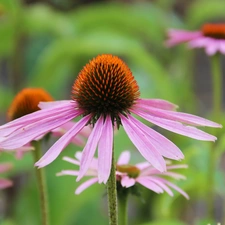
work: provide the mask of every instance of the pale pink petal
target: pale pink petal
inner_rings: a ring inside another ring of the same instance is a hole
[[[88,115],[84,117],[78,122],[64,135],[51,147],[39,161],[35,163],[35,166],[37,166],[40,168],[45,166],[54,161],[64,148],[69,144],[71,139],[85,126],[90,119],[92,115]]]
[[[94,178],[90,179],[81,184],[76,190],[75,193],[77,196],[79,194],[92,185],[96,183],[97,183],[98,179],[99,178]]]
[[[1,177],[0,182],[0,189],[4,189],[12,186],[13,184],[13,182],[9,180],[5,179],[2,179]]]
[[[152,129],[139,121],[131,116],[129,115],[128,114],[127,118],[131,120],[135,127],[136,127],[143,131],[146,135],[151,143],[160,154],[168,158],[177,160],[185,158],[184,157],[184,155],[176,145],[162,135]]]
[[[189,199],[189,198],[188,194],[181,189],[177,186],[170,182],[162,178],[156,178],[161,181],[165,184],[169,186],[181,194],[187,199]]]
[[[112,165],[112,160],[113,136],[113,128],[111,118],[108,114],[108,116],[106,116],[103,127],[102,134],[99,140],[98,149],[98,173],[99,183],[106,183],[109,177]]]
[[[79,172],[80,171],[72,170],[62,170],[62,171],[56,174],[56,176],[70,175],[73,176],[78,176]]]
[[[179,44],[182,43],[198,38],[202,36],[202,33],[198,31],[187,31],[183,30],[169,29],[168,32],[168,39],[165,43],[165,44],[167,47],[171,47]]]
[[[10,163],[1,163],[0,166],[0,173],[3,173],[8,171],[12,169],[13,165]]]
[[[156,179],[155,177],[151,177],[150,180],[151,180],[157,184],[159,186],[166,192],[171,196],[175,196],[174,195],[170,188],[166,186],[163,182],[158,180],[156,176]]]
[[[217,138],[214,136],[200,130],[194,127],[188,126],[186,126],[181,123],[176,121],[172,121],[167,119],[154,117],[155,116],[150,115],[147,113],[136,110],[132,110],[132,112],[141,117],[152,123],[157,125],[163,128],[173,132],[176,133],[189,137],[199,140],[211,141],[215,141]]]
[[[80,162],[72,158],[66,156],[62,158],[64,159],[63,160],[71,163],[76,165],[80,165]]]
[[[128,188],[135,185],[135,179],[133,178],[131,178],[127,176],[122,176],[121,183],[122,186]]]
[[[195,39],[189,42],[188,45],[189,48],[202,48],[208,45],[209,42],[210,44],[210,39],[206,37],[200,37],[202,38]]]
[[[214,55],[219,49],[219,45],[218,40],[216,40],[212,39],[210,44],[206,45],[205,48],[206,54],[210,56]]]
[[[152,165],[148,162],[141,162],[143,163],[139,163],[135,165],[135,166],[141,170],[143,170],[149,167],[150,166]]]
[[[224,40],[220,40],[220,45],[219,49],[222,54],[225,54],[225,41]]]
[[[47,118],[48,116],[49,120],[52,120],[52,116],[54,119],[56,115],[64,114],[67,112],[73,112],[70,110],[74,110],[74,104],[72,103],[66,105],[66,107],[64,103],[62,108],[60,105],[49,109],[45,109],[41,110],[35,112],[24,116],[14,120],[1,126],[0,127],[0,136],[7,136],[18,129],[28,125],[39,121]]]
[[[46,118],[31,124],[32,125],[28,125],[28,123],[23,127],[16,131],[12,134],[8,136],[6,140],[0,142],[0,147],[6,149],[13,149],[18,148],[28,143],[33,140],[37,137],[48,132],[76,117],[80,115],[82,112],[78,110],[76,112],[75,110],[71,112],[64,112],[63,114],[59,114],[53,117],[49,116],[51,115],[46,115]]]
[[[165,171],[166,170],[166,166],[165,162],[163,158],[154,147],[149,139],[146,134],[139,129],[137,129],[136,125],[129,119],[128,119],[124,116],[120,114],[121,121],[124,128],[124,129],[132,142],[133,142],[136,147],[147,161],[148,161],[155,167],[159,170],[161,171]]]
[[[199,126],[218,127],[222,127],[222,125],[211,121],[201,117],[190,114],[179,112],[177,112],[165,110],[154,108],[145,104],[138,104],[137,107],[139,107],[143,109],[146,109],[150,114],[155,116],[158,117],[167,119],[177,121],[184,123],[186,123],[192,125]]]
[[[179,169],[188,168],[188,165],[184,164],[180,164],[182,165],[169,165],[167,166],[167,170],[175,169]]]
[[[41,109],[49,109],[55,107],[59,107],[57,106],[63,107],[73,104],[75,108],[77,106],[77,102],[69,100],[60,100],[60,101],[44,102],[39,102],[38,107]]]
[[[136,182],[140,183],[140,184],[149,189],[157,193],[163,193],[163,189],[158,185],[150,179],[148,178],[150,177],[138,177],[137,179],[136,177]]]
[[[173,178],[178,180],[183,179],[184,180],[187,178],[185,176],[177,173],[173,172],[166,171],[166,172],[161,175],[165,175]]]
[[[89,137],[86,145],[84,149],[83,149],[81,161],[80,166],[80,173],[78,177],[77,176],[77,181],[78,181],[83,177],[90,166],[91,163],[95,153],[97,145],[102,134],[103,124],[104,119],[102,115],[97,121],[95,124],[93,129]]]
[[[130,159],[130,152],[128,151],[123,151],[120,155],[118,161],[117,159],[117,164],[120,165],[124,165],[129,163]]]
[[[178,106],[168,101],[160,99],[143,99],[141,98],[136,101],[135,105],[140,105],[138,104],[146,105],[156,108],[168,110],[174,110],[179,107]]]

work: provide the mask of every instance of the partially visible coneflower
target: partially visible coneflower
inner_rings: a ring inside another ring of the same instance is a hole
[[[4,178],[0,178],[0,190],[3,189],[10,187],[14,184],[13,183],[11,180]],[[10,163],[0,163],[0,174],[2,174],[6,172],[7,172],[12,169],[13,165]]]
[[[168,38],[169,38],[166,42],[166,46],[171,47],[177,45],[181,43],[188,43],[188,47],[193,48],[204,48],[207,54],[209,55],[213,55],[217,53],[218,52],[222,54],[225,54],[225,24],[204,24],[199,31],[189,31],[183,30],[169,29],[168,32]]]
[[[167,172],[161,172],[156,169],[148,162],[144,162],[133,165],[130,164],[130,151],[123,151],[119,157],[116,165],[116,171],[117,181],[125,188],[129,188],[133,186],[138,183],[143,186],[159,194],[165,192],[172,196],[173,196],[173,191],[172,193],[171,188],[177,191],[181,194],[186,198],[189,199],[188,195],[181,189],[176,185],[170,182],[167,177],[173,178],[177,180],[182,179],[186,177],[173,171],[178,169],[187,168],[187,165],[173,165],[168,161],[166,166]],[[85,177],[91,177],[76,188],[75,194],[79,194],[92,185],[98,182],[98,159],[94,157],[91,163],[89,168],[85,174]],[[75,165],[80,166],[82,153],[80,152],[75,153],[75,158],[68,157],[66,156],[62,159]],[[79,170],[74,169],[70,170],[63,170],[56,175],[58,176],[69,175],[77,177],[79,174]]]
[[[71,141],[88,123],[94,126],[83,150],[79,175],[78,180],[82,178],[88,169],[98,146],[98,156],[99,160],[98,170],[99,182],[107,182],[110,173],[112,158],[113,134],[113,128],[122,125],[131,140],[146,160],[150,162],[158,171],[166,171],[166,164],[163,157],[178,160],[183,158],[183,155],[179,148],[166,138],[146,125],[137,120],[131,113],[135,114],[154,124],[171,131],[182,135],[200,140],[211,141],[215,141],[217,138],[194,127],[198,126],[221,127],[221,125],[193,115],[174,111],[177,106],[164,100],[156,99],[141,99],[138,85],[128,66],[118,57],[110,55],[99,55],[88,63],[82,70],[75,81],[72,90],[72,100],[41,103],[39,107],[43,109],[10,122],[0,127],[0,134],[3,138],[0,142],[0,147],[8,149],[21,147],[30,141],[58,127],[79,116],[83,117],[58,140],[40,160],[35,165],[42,168],[52,162]]]

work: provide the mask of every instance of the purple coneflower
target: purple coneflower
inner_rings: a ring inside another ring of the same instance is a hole
[[[156,169],[148,162],[144,162],[133,165],[129,164],[130,158],[130,151],[123,151],[119,157],[116,167],[116,172],[117,182],[120,182],[121,186],[125,188],[128,188],[138,183],[147,188],[159,194],[165,192],[167,192],[171,196],[173,196],[173,191],[172,193],[171,188],[177,191],[181,194],[186,198],[189,199],[188,195],[181,189],[166,179],[166,177],[173,178],[177,180],[182,179],[186,179],[184,176],[173,171],[177,169],[187,168],[187,165],[173,165],[168,162],[166,166],[167,172],[161,172]],[[76,189],[75,194],[79,194],[92,185],[98,182],[98,159],[93,158],[89,168],[84,175],[91,178],[84,182]],[[75,159],[68,157],[63,157],[63,161],[64,160],[73,164],[80,166],[81,162],[81,157],[82,153],[78,151],[75,155]],[[68,175],[77,177],[79,174],[79,170],[63,170],[57,174],[57,176]]]
[[[211,55],[213,55],[220,51],[221,54],[225,54],[225,24],[207,24],[203,25],[200,31],[191,31],[181,30],[171,29],[168,31],[168,35],[169,39],[166,42],[166,46],[170,47],[183,43],[187,42],[189,47],[192,48],[205,48],[206,54]]]
[[[217,138],[194,127],[198,126],[221,127],[221,125],[205,119],[189,114],[182,113],[174,111],[175,105],[164,100],[156,99],[141,99],[138,85],[127,65],[118,57],[107,54],[98,56],[92,60],[82,69],[74,83],[72,90],[72,100],[58,101],[38,104],[41,110],[25,116],[8,123],[0,127],[0,134],[3,138],[0,142],[0,148],[10,149],[20,147],[43,134],[60,126],[77,117],[82,116],[80,120],[57,141],[35,165],[39,167],[43,167],[51,163],[81,130],[88,124],[92,124],[93,127],[83,151],[78,181],[84,176],[87,171],[94,156],[97,146],[98,148],[98,172],[99,182],[107,182],[110,172],[112,159],[113,139],[113,128],[122,125],[128,136],[145,159],[150,162],[153,167],[160,171],[166,171],[166,164],[163,157],[178,160],[184,157],[179,148],[166,138],[151,128],[137,120],[131,113],[135,114],[154,124],[171,131],[182,135],[200,140],[211,141],[215,141]]]

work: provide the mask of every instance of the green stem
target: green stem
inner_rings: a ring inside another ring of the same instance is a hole
[[[38,186],[40,194],[40,204],[42,219],[42,225],[49,225],[48,205],[47,186],[46,181],[45,172],[43,168],[39,169],[35,167],[37,179]],[[33,152],[34,162],[38,161],[42,155],[41,148],[41,142],[39,141],[33,141],[32,144],[33,145],[35,149]]]
[[[128,223],[127,215],[128,211],[127,205],[128,201],[129,189],[127,188],[120,187],[123,189],[125,189],[125,190],[119,193],[118,191],[118,207],[119,221],[119,225],[127,225]]]
[[[117,197],[116,180],[116,167],[114,159],[114,150],[112,153],[112,164],[110,176],[107,183],[107,187],[108,201],[109,219],[109,224],[112,225],[116,225],[118,224],[118,220],[117,203]]]
[[[215,54],[215,55],[211,57],[212,80],[213,86],[213,119],[214,117],[219,124],[221,120],[222,99],[222,73],[220,65],[220,56],[219,54]],[[209,158],[209,163],[208,180],[207,182],[209,186],[209,196],[207,196],[208,202],[208,214],[210,218],[214,218],[214,201],[215,197],[214,193],[215,187],[215,183],[216,163],[217,159],[215,149],[216,143],[212,143],[211,146]],[[215,136],[217,131],[214,131]]]

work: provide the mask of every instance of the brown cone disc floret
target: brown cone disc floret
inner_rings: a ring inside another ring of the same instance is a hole
[[[218,39],[225,39],[225,24],[206,24],[202,26],[202,29],[201,29],[204,36],[213,38]]]
[[[78,103],[79,107],[85,111],[85,114],[93,114],[93,123],[102,115],[110,115],[113,122],[119,120],[118,113],[125,113],[129,112],[129,109],[139,97],[139,88],[136,81],[127,65],[119,58],[117,56],[107,55],[99,55],[88,63],[81,71],[78,76],[73,86],[72,94],[73,94],[72,98]]]

